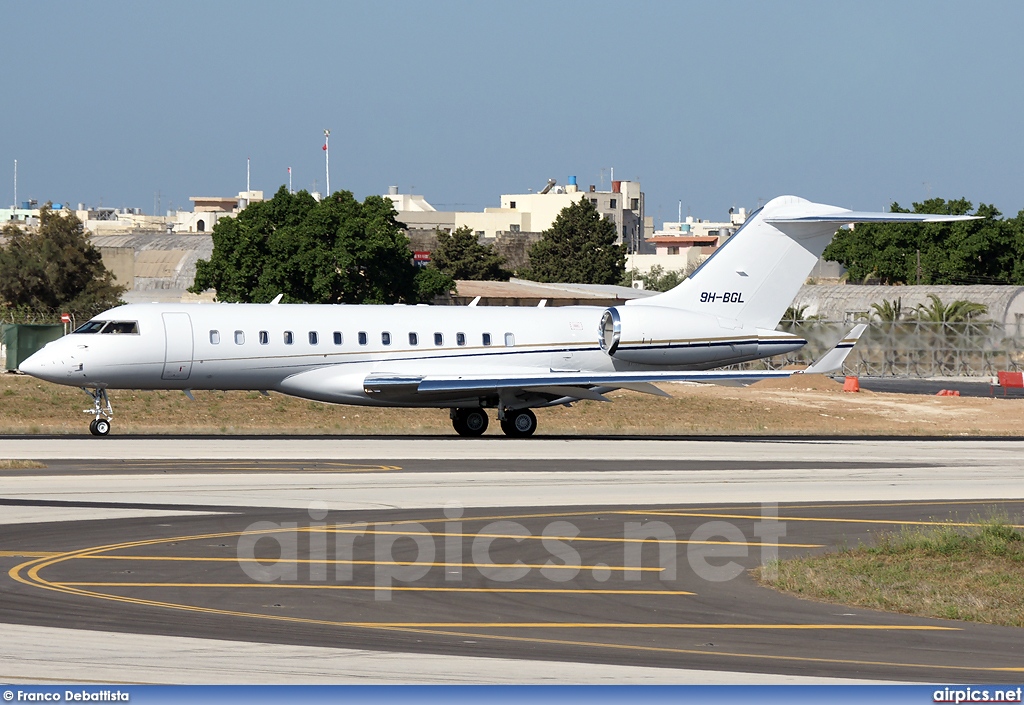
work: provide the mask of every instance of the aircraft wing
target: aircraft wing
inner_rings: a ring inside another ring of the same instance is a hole
[[[364,390],[367,395],[383,397],[414,392],[416,396],[456,396],[468,398],[475,396],[525,394],[548,399],[551,403],[558,404],[578,399],[606,400],[602,393],[622,388],[665,396],[669,396],[652,385],[657,382],[688,382],[742,385],[773,378],[787,378],[796,374],[823,374],[838,370],[867,326],[860,323],[817,362],[804,370],[616,371],[602,372],[530,372],[494,375],[480,374],[436,375],[391,375],[377,372],[364,379]]]

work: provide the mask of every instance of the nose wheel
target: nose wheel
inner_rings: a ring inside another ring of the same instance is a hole
[[[109,434],[111,427],[111,422],[113,414],[111,404],[106,389],[102,388],[92,389],[82,388],[93,400],[93,409],[85,409],[83,413],[94,415],[94,419],[90,423],[89,428],[92,435],[97,436],[105,436]]]
[[[89,427],[93,436],[105,436],[109,434],[111,426],[109,421],[101,418],[91,421]]]

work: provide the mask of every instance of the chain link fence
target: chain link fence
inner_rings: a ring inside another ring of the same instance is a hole
[[[1013,327],[989,321],[954,323],[911,321],[884,322],[872,321],[844,364],[844,373],[867,376],[920,377],[992,377],[999,371],[1018,371],[1024,368],[1024,340]],[[809,343],[799,351],[758,361],[761,366],[774,369],[793,364],[809,364],[822,355],[852,329],[854,322],[824,321],[782,322],[779,329],[805,338]]]

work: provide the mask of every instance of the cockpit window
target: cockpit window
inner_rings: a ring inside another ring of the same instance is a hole
[[[104,334],[138,334],[139,332],[137,322],[131,321],[115,321],[107,324],[101,331]]]
[[[107,322],[98,320],[91,320],[75,329],[72,333],[77,334],[85,334],[98,333]]]

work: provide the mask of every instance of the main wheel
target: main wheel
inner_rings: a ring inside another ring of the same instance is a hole
[[[111,426],[109,421],[102,419],[97,419],[90,425],[90,429],[94,436],[105,436],[109,434]]]
[[[89,427],[90,433],[93,435],[98,435],[96,429],[96,425],[97,421],[95,418],[94,420],[90,422]]]
[[[486,430],[490,419],[484,410],[475,408],[473,409],[457,409],[452,419],[453,426],[459,435],[470,437],[482,435]]]
[[[522,409],[507,412],[504,420],[500,421],[502,430],[507,436],[514,437],[527,437],[532,435],[535,431],[537,427],[537,422],[535,414],[529,409]]]

